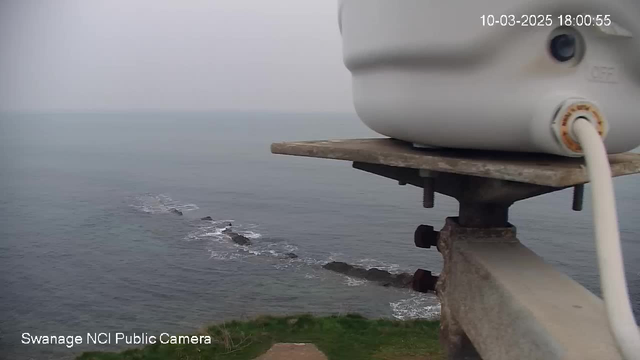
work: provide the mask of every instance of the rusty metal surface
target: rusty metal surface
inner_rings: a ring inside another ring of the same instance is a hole
[[[448,173],[440,173],[432,172],[432,179],[431,188],[437,192],[454,198],[459,201],[459,212],[460,224],[465,227],[480,228],[502,227],[506,225],[508,221],[509,208],[514,202],[547,193],[564,189],[559,188],[511,181]],[[384,165],[355,162],[352,166],[357,169],[399,181],[399,183],[409,184],[419,187],[425,187],[424,179],[419,174],[419,170],[415,169],[395,167]]]
[[[433,226],[427,225],[419,225],[416,229],[414,233],[414,244],[419,248],[425,248],[427,249],[432,247],[437,247],[438,238],[439,232],[434,230]]]
[[[435,291],[435,288],[438,280],[438,276],[434,276],[431,271],[426,270],[422,269],[417,269],[413,276],[412,285],[412,289],[415,291],[424,293],[431,292]]]
[[[568,158],[550,155],[462,150],[416,149],[406,142],[385,138],[378,139],[355,139],[277,143],[271,144],[271,151],[276,154],[343,160],[363,163],[385,165],[400,168],[420,169],[440,172],[467,175],[561,188],[589,182],[583,159]],[[613,176],[619,176],[640,173],[640,154],[624,153],[609,156]]]
[[[517,201],[556,191],[563,189],[563,187],[553,187],[496,179],[440,172],[435,174],[434,188],[436,192],[452,197],[462,202],[495,203],[511,204]],[[396,180],[402,184],[410,184],[417,187],[424,187],[423,178],[419,176],[419,170],[414,169],[367,163],[353,162],[353,168]]]
[[[509,204],[501,203],[462,202],[460,202],[458,218],[459,224],[464,227],[475,228],[498,228],[508,226],[509,212]]]
[[[482,229],[461,227],[456,218],[448,218],[444,227],[440,232],[438,247],[444,259],[444,267],[436,286],[436,292],[441,301],[441,340],[450,360],[474,359],[497,360],[527,359],[554,360],[615,360],[621,358],[609,330],[603,301],[566,275],[559,272],[518,241],[515,228],[511,226],[500,228]]]

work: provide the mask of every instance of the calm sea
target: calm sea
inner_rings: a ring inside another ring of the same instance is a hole
[[[88,349],[116,350],[116,346],[28,346],[20,343],[22,332],[37,335],[84,335],[88,332],[191,333],[210,323],[270,313],[282,314],[308,312],[321,314],[355,312],[371,317],[408,318],[438,316],[439,306],[435,296],[379,286],[322,270],[320,265],[337,259],[364,266],[411,272],[420,267],[440,272],[441,258],[435,250],[417,250],[413,245],[413,232],[420,223],[442,227],[445,218],[456,214],[457,204],[449,198],[437,195],[435,209],[422,209],[420,190],[355,170],[346,162],[270,155],[270,142],[375,136],[352,114],[211,113],[205,114],[121,114],[0,115],[0,359],[66,359]],[[571,212],[571,192],[564,191],[517,203],[512,209],[511,222],[517,226],[521,241],[594,292],[599,292],[589,201],[582,212]],[[640,175],[615,180],[628,281],[636,313],[640,314]],[[228,223],[255,243],[249,248],[230,243],[220,232]],[[300,256],[295,260],[283,256],[290,251]],[[184,217],[169,212],[173,207],[184,212]],[[210,215],[214,221],[199,220]]]

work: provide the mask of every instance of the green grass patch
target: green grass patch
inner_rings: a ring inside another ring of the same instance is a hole
[[[211,335],[212,345],[186,345],[156,344],[117,353],[89,352],[82,354],[77,360],[208,360],[212,359],[229,360],[247,360],[254,359],[268,350],[273,344],[282,342],[313,343],[332,360],[363,360],[367,359],[384,360],[437,360],[444,359],[438,341],[439,322],[423,320],[400,321],[379,319],[367,319],[358,315],[316,317],[309,315],[299,315],[282,317],[264,316],[248,321],[235,321],[214,325],[195,335]]]

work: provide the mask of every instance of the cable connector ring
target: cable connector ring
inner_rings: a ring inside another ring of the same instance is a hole
[[[569,156],[580,156],[584,153],[572,129],[572,126],[576,119],[582,118],[590,122],[596,129],[603,140],[606,138],[609,128],[608,123],[595,103],[584,99],[576,98],[564,100],[551,123],[552,131],[559,144]]]

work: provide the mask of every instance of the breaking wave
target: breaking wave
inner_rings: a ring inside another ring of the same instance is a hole
[[[365,258],[367,259],[362,259],[355,262],[355,264],[366,269],[377,268],[381,270],[385,270],[391,272],[396,272],[400,269],[400,265],[387,262],[375,259],[369,258]]]
[[[263,239],[263,236],[258,230],[259,226],[255,224],[242,224],[230,219],[223,220],[201,221],[204,223],[186,236],[184,240],[193,241],[208,241],[208,250],[212,259],[221,260],[233,260],[259,256],[263,256],[288,260],[286,263],[304,262],[303,258],[291,258],[291,254],[297,251],[298,247],[285,241],[278,241],[271,239]],[[240,245],[232,242],[230,237],[223,232],[227,229],[245,237],[254,242],[250,245]],[[281,263],[273,265],[280,268],[288,265]],[[262,239],[262,241],[254,241],[252,240]]]
[[[310,266],[316,268],[332,261],[336,261],[343,258],[345,254],[332,252],[325,258],[313,257],[300,252],[299,247],[285,240],[268,237],[259,232],[259,226],[255,224],[243,224],[231,219],[221,220],[202,220],[198,228],[186,235],[184,239],[188,241],[207,241],[207,249],[211,259],[220,260],[237,260],[255,257],[266,257],[274,260],[272,266],[280,270],[291,269],[297,269]],[[374,267],[390,271],[395,271],[399,270],[399,265],[369,258],[349,262],[368,269]],[[251,245],[240,245],[233,242],[224,231],[228,229],[253,241]],[[348,286],[359,286],[369,282],[366,280],[353,278],[343,275],[339,275],[344,277],[344,283]]]
[[[400,300],[396,302],[389,302],[392,312],[392,316],[396,319],[400,320],[419,319],[423,319],[436,320],[440,318],[441,306],[437,298],[431,294],[416,294],[409,298]]]
[[[322,280],[324,276],[318,267],[328,262],[343,260],[367,269],[377,268],[391,272],[397,272],[401,270],[399,265],[371,258],[366,258],[357,260],[345,259],[345,254],[332,252],[324,259],[308,257],[298,253],[299,247],[284,240],[265,237],[259,230],[259,226],[255,224],[243,224],[231,219],[220,220],[201,220],[196,223],[196,228],[183,238],[188,241],[206,241],[210,259],[222,261],[239,261],[252,257],[266,257],[274,260],[272,266],[279,270],[304,269],[304,278]],[[408,298],[389,303],[393,318],[401,320],[418,319],[440,319],[440,305],[438,299],[430,294],[415,294]],[[146,194],[135,198],[135,202],[132,206],[141,211],[152,214],[167,213],[173,208],[184,212],[198,209],[197,205],[181,203],[164,194],[156,195]],[[229,236],[224,233],[226,229],[252,240],[252,245],[240,245],[233,242]],[[369,281],[343,275],[343,285],[354,287],[365,285]]]
[[[200,220],[194,229],[183,238],[188,241],[207,241],[207,250],[211,259],[223,261],[236,261],[252,257],[266,257],[274,260],[273,267],[283,270],[306,268],[304,278],[309,279],[321,279],[325,277],[313,269],[332,261],[346,260],[348,262],[367,269],[376,268],[389,271],[393,273],[401,270],[400,265],[370,258],[356,260],[350,259],[344,259],[345,255],[341,253],[332,252],[324,259],[313,258],[299,254],[299,247],[284,240],[265,237],[259,230],[259,226],[255,224],[243,224],[232,219]],[[417,319],[438,319],[440,315],[440,305],[437,298],[430,294],[418,294],[389,304],[393,317],[400,320]],[[199,209],[197,205],[179,202],[164,194],[157,195],[145,194],[135,198],[134,202],[131,206],[146,213],[155,214],[167,213],[174,209],[184,212]],[[224,233],[226,229],[252,240],[252,245],[240,245],[233,242],[229,236]],[[343,275],[343,282],[345,286],[354,287],[365,285],[369,281]]]
[[[186,204],[179,201],[173,200],[170,196],[163,194],[156,195],[152,194],[146,194],[134,197],[134,202],[131,206],[136,209],[149,214],[169,213],[171,209],[175,209],[184,212],[192,211],[200,208],[197,205],[189,203]]]
[[[353,278],[354,277],[345,276],[345,281],[346,285],[352,287],[356,286],[360,286],[366,283],[367,281],[368,280]]]

